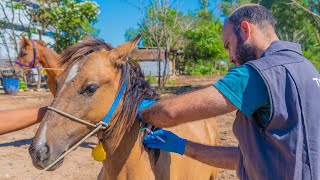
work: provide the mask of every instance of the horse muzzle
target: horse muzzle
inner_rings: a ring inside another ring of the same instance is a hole
[[[58,158],[60,156],[53,156],[50,150],[51,150],[50,146],[46,144],[36,145],[33,143],[32,143],[29,148],[29,153],[32,159],[33,164],[36,168],[41,170],[47,167],[48,166]],[[62,159],[49,169],[49,171],[52,171],[56,169],[62,165],[63,161],[63,159]],[[63,154],[63,153],[64,152],[60,153]]]
[[[14,75],[17,77],[23,77],[24,73],[25,73],[24,70],[24,69],[17,65],[14,65],[13,70]]]

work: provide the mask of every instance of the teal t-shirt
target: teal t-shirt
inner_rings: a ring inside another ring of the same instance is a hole
[[[269,121],[270,115],[270,103],[269,96],[266,85],[265,85],[264,81],[258,72],[252,67],[248,65],[242,65],[231,69],[228,74],[215,83],[214,82],[214,86],[227,98],[242,112],[248,117],[252,117],[253,113],[256,112],[256,113],[265,125]]]

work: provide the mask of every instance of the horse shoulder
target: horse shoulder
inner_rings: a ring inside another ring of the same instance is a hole
[[[178,154],[171,153],[170,175],[170,179],[215,179],[218,174],[218,168],[213,167],[192,159],[186,156],[182,156]],[[208,145],[217,145],[219,140],[219,134],[217,125],[215,118],[206,119],[188,123],[182,124],[181,125],[169,128],[167,129],[175,133],[179,136],[186,139],[196,142]]]

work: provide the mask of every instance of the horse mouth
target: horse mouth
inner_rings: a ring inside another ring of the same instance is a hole
[[[57,169],[63,164],[64,158],[63,158],[60,160],[47,170],[48,171],[53,171]]]
[[[36,162],[36,164],[33,160],[33,164],[37,169],[42,170],[48,167],[52,163],[61,156],[64,152],[59,156],[59,157],[54,160],[51,160],[51,161],[48,159],[45,160],[39,163],[40,162]],[[57,169],[63,164],[64,158],[63,158],[57,162],[48,169],[46,170],[49,171],[53,171]]]
[[[63,164],[64,158],[63,158],[57,162],[51,167],[46,171],[53,171],[57,169]],[[48,166],[51,165],[51,164],[52,163],[62,156],[66,151],[64,151],[57,157],[59,158],[57,158],[51,162],[50,161],[50,164]]]

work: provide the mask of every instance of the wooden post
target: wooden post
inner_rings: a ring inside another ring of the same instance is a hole
[[[42,72],[40,66],[38,69],[37,67],[38,72],[38,76],[37,89],[38,91],[41,87],[41,78]]]

